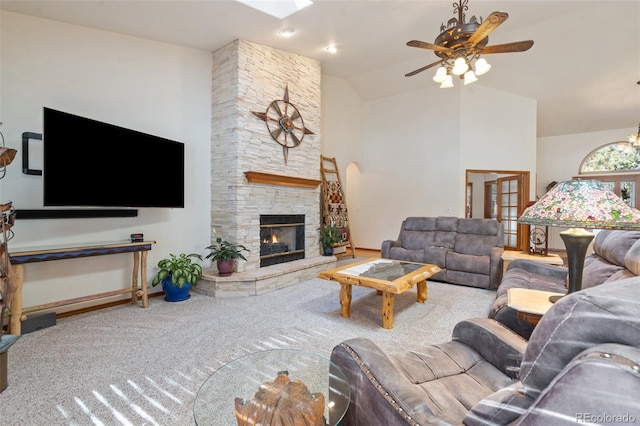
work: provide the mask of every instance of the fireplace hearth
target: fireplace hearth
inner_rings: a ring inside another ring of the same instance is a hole
[[[260,215],[260,267],[264,267],[287,262],[303,259],[305,258],[305,215]]]

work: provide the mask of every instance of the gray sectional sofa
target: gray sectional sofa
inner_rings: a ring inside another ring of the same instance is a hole
[[[443,425],[551,425],[608,423],[613,424],[634,423],[640,420],[640,405],[637,398],[640,393],[640,317],[637,312],[640,301],[640,276],[575,292],[555,303],[540,321],[528,342],[496,321],[488,318],[466,320],[456,324],[451,341],[433,345],[424,344],[386,352],[367,338],[347,339],[333,349],[330,359],[346,373],[351,392],[351,401],[342,424],[348,426]]]
[[[593,252],[586,257],[583,272],[582,289],[590,288],[601,284],[605,284],[640,275],[640,231],[603,230],[598,232],[594,239],[593,246]],[[527,339],[533,330],[534,326],[517,318],[517,313],[514,309],[507,306],[508,297],[507,293],[510,288],[523,288],[561,293],[566,293],[567,269],[560,267],[539,264],[529,260],[516,260],[509,265],[496,292],[496,298],[491,307],[489,317],[497,320]]]
[[[440,267],[441,271],[430,278],[430,280],[490,289],[497,289],[502,277],[503,229],[500,223],[491,219],[444,217],[408,217],[402,223],[398,239],[383,241],[381,248],[381,257],[392,259],[434,264]]]

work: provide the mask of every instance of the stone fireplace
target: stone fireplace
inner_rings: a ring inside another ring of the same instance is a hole
[[[320,224],[320,169],[321,139],[320,114],[321,72],[318,60],[242,40],[237,40],[213,53],[212,85],[211,208],[212,240],[219,237],[244,245],[250,250],[245,261],[236,262],[236,272],[230,277],[218,277],[214,266],[206,271],[203,280],[212,284],[194,286],[195,291],[213,295],[252,294],[315,277],[320,270],[330,268],[335,259],[321,256],[318,231]],[[291,103],[298,109],[304,121],[304,126],[314,134],[306,134],[298,146],[288,148],[286,157],[282,147],[271,136],[264,121],[251,112],[265,112],[272,101],[285,99],[285,89]],[[280,255],[290,261],[266,265],[271,254],[264,253],[261,217],[275,216],[301,216],[300,241],[287,241],[288,251],[295,244],[295,253]],[[221,288],[230,282],[241,282],[227,291]],[[275,284],[265,284],[262,279],[275,281]]]

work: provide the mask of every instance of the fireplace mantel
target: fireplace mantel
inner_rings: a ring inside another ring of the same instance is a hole
[[[309,188],[315,188],[322,182],[319,180],[315,180],[311,179],[287,176],[253,171],[246,171],[245,175],[249,183],[260,183],[276,185],[291,186]]]

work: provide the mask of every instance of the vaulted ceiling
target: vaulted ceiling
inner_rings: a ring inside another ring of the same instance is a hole
[[[323,74],[346,79],[364,100],[368,101],[405,92],[426,89],[440,90],[432,80],[434,68],[412,77],[404,77],[405,73],[438,60],[432,51],[405,46],[407,41],[416,39],[432,43],[440,31],[440,25],[453,17],[453,1],[367,0],[315,0],[314,4],[281,20],[232,0],[138,0],[124,1],[0,0],[0,9],[124,34],[213,51],[236,39],[248,40],[321,60]],[[485,17],[494,11],[506,11],[510,18],[489,36],[489,45],[532,39],[536,42],[528,52],[486,55],[493,68],[475,84],[538,100],[538,137],[636,127],[640,118],[640,24],[640,1],[584,1],[576,0],[560,1],[522,0],[504,1],[470,0],[465,14]],[[293,37],[284,39],[277,32],[288,27],[296,29]],[[338,50],[334,55],[326,50],[328,44],[335,44]]]

